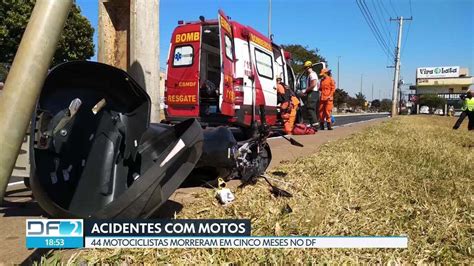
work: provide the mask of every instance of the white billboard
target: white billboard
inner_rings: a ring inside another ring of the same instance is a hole
[[[440,67],[425,67],[417,68],[417,78],[448,78],[459,77],[460,71],[460,67],[458,66],[442,66]]]

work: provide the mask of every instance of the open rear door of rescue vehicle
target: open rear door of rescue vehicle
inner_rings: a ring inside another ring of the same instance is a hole
[[[197,24],[191,24],[178,27],[173,34],[170,50],[171,55],[168,60],[168,73],[166,85],[166,94],[167,114],[173,121],[173,117],[190,118],[199,116],[199,75],[200,53],[201,27]]]
[[[312,69],[317,73],[318,77],[318,79],[322,79],[321,78],[320,74],[322,69],[327,67],[325,62],[317,62],[319,63],[315,63],[312,65]]]
[[[219,99],[221,114],[229,116],[234,116],[235,112],[234,107],[235,93],[233,87],[234,59],[233,37],[232,28],[225,14],[222,10],[218,11],[219,28],[221,60],[221,77],[219,90],[220,94],[220,99]]]

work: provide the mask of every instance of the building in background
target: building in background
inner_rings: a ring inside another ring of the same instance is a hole
[[[421,67],[416,69],[416,85],[409,88],[415,90],[415,94],[410,94],[408,99],[412,102],[416,102],[419,97],[424,94],[436,94],[438,97],[446,99],[447,106],[453,105],[456,109],[460,107],[460,95],[467,92],[468,89],[473,86],[474,80],[472,76],[470,76],[468,68],[463,68],[459,66],[441,66],[437,67]]]
[[[441,67],[425,67],[417,68],[416,77],[416,94],[438,93],[457,93],[455,94],[465,93],[473,83],[473,78],[469,74],[469,68],[462,68],[458,66],[443,66]]]

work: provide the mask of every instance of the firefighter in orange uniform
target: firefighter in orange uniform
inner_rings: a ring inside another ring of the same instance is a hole
[[[296,115],[299,104],[299,101],[295,94],[289,89],[288,89],[282,81],[281,77],[277,77],[277,87],[276,87],[278,95],[278,101],[280,104],[281,116],[283,120],[284,124],[284,129],[287,134],[292,134],[293,129],[296,118]]]
[[[321,78],[320,88],[319,88],[321,96],[320,97],[319,113],[320,115],[320,129],[325,130],[324,123],[327,122],[327,129],[332,131],[331,122],[331,114],[333,106],[334,95],[335,91],[335,83],[330,74],[330,70],[325,68],[321,70],[320,76]]]

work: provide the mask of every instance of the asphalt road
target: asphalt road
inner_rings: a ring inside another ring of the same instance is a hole
[[[366,121],[379,118],[384,118],[389,116],[389,114],[387,113],[384,113],[380,114],[374,114],[354,115],[350,115],[336,116],[335,119],[335,124],[336,126],[340,126],[353,123]]]
[[[374,119],[383,118],[389,116],[389,114],[387,113],[384,113],[380,114],[362,114],[346,115],[336,116],[335,119],[335,128],[345,125],[359,122],[368,121]],[[12,176],[9,181],[9,185],[15,185],[19,182],[23,182],[23,177],[18,177]]]

